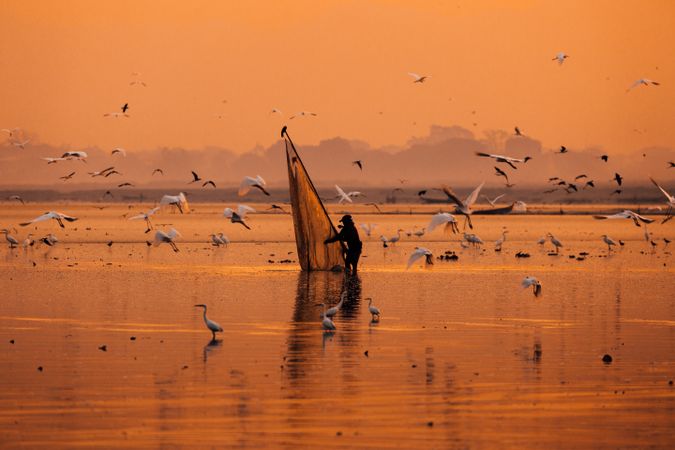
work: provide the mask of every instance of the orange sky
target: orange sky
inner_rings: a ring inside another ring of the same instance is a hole
[[[32,1],[4,1],[0,39],[0,128],[22,127],[35,141],[78,148],[123,146],[131,151],[162,146],[197,148],[216,145],[240,152],[276,141],[281,124],[288,122],[298,143],[311,143],[336,136],[364,140],[376,146],[404,144],[411,136],[426,135],[431,124],[465,126],[480,135],[484,129],[512,129],[515,124],[548,147],[600,147],[609,152],[632,152],[651,145],[675,147],[675,61],[672,47],[675,42],[675,2],[570,1],[560,2],[530,1],[320,1],[266,2]],[[662,82],[659,87],[641,87],[626,94],[626,88],[642,76]],[[130,118],[103,118],[103,113],[116,111],[126,101],[131,105]],[[287,116],[302,110],[316,111],[319,117],[288,120]],[[407,71],[433,76],[426,84],[413,84]],[[562,66],[551,60],[560,50],[571,56]],[[129,86],[136,71],[148,88]],[[273,107],[283,110],[285,119],[268,114]]]

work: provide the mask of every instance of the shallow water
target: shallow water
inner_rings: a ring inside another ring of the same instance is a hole
[[[146,247],[143,223],[124,221],[120,207],[89,211],[78,205],[72,207],[81,218],[63,232],[54,224],[40,224],[34,234],[55,232],[63,242],[52,248],[0,250],[2,306],[0,313],[0,441],[4,447],[195,447],[542,448],[671,448],[675,439],[675,358],[675,281],[670,252],[659,239],[675,237],[673,222],[650,226],[657,249],[644,241],[643,230],[626,221],[599,222],[587,216],[511,216],[474,218],[475,230],[487,243],[484,249],[461,249],[457,238],[438,231],[420,238],[407,238],[385,250],[375,235],[366,241],[360,276],[347,279],[335,273],[300,274],[296,264],[279,264],[279,259],[293,259],[292,225],[287,215],[253,215],[250,232],[224,221],[206,207],[189,216],[162,214],[155,223],[170,222],[184,234],[176,254],[168,247]],[[377,222],[385,235],[428,223],[429,215],[359,216],[356,221]],[[404,269],[407,257],[416,245],[428,246],[437,256],[447,250],[457,251],[460,260]],[[319,302],[337,303],[342,289],[347,289],[348,299],[335,320],[337,331],[328,335],[321,330]],[[209,316],[226,330],[212,343],[195,303],[209,304]],[[565,243],[560,256],[551,256],[535,242],[549,230]],[[544,293],[538,299],[518,284],[528,274],[541,279]],[[207,243],[209,232],[224,231],[234,242],[227,248],[211,248]],[[2,224],[15,223],[44,211],[4,210]],[[627,243],[610,256],[598,236],[604,232]],[[494,252],[492,243],[505,225],[510,232],[502,253]],[[373,324],[365,300],[369,296],[382,312],[381,322]],[[531,258],[515,259],[516,251],[530,252]],[[590,253],[584,260],[568,258],[583,251]],[[613,355],[612,364],[602,363],[603,354]]]

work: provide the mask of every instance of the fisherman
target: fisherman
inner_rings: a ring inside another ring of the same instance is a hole
[[[352,219],[352,215],[344,215],[339,222],[343,224],[339,233],[332,237],[325,240],[323,244],[326,244],[338,241],[345,242],[347,246],[347,249],[345,257],[345,272],[349,275],[351,267],[351,274],[356,276],[358,262],[362,249],[362,244],[357,230]]]

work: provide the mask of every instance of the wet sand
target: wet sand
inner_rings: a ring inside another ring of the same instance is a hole
[[[221,218],[222,205],[195,205],[194,215],[158,214],[153,223],[174,225],[183,235],[176,254],[168,247],[147,247],[144,223],[127,221],[120,215],[150,208],[111,205],[101,211],[89,204],[12,206],[0,212],[0,224],[7,227],[51,209],[81,217],[63,231],[53,222],[14,232],[21,241],[30,230],[38,237],[53,231],[61,241],[55,248],[8,249],[0,236],[0,293],[0,441],[5,448],[125,448],[192,447],[302,448],[313,447],[420,448],[672,448],[675,442],[675,347],[675,281],[672,254],[660,238],[675,238],[675,222],[649,225],[657,248],[644,241],[643,232],[629,221],[596,221],[586,215],[474,217],[475,232],[487,242],[483,250],[461,249],[457,238],[437,231],[420,239],[404,236],[399,244],[384,250],[377,236],[428,224],[429,215],[357,215],[355,221],[379,223],[379,229],[366,241],[359,277],[347,279],[336,273],[300,274],[297,264],[278,261],[296,257],[290,215],[252,215],[250,232]],[[460,260],[404,269],[409,253],[419,244],[439,255],[448,249],[457,252]],[[337,303],[343,286],[349,297],[335,320],[337,331],[331,335],[321,331],[319,302]],[[565,244],[559,256],[551,256],[535,242],[549,230]],[[225,329],[214,344],[195,303],[209,304],[208,315]],[[543,296],[536,298],[519,284],[527,274],[542,280]],[[210,247],[207,234],[223,231],[233,242],[227,249]],[[599,236],[605,233],[627,244],[609,256]],[[367,309],[367,296],[383,311],[380,323],[372,323]],[[510,231],[502,253],[492,251],[504,225]],[[531,258],[515,259],[517,251],[529,252]],[[604,353],[613,356],[612,364],[602,363]]]

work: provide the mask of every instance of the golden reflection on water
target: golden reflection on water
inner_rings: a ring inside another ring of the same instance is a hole
[[[68,243],[50,250],[2,251],[0,338],[0,442],[7,447],[199,447],[526,448],[570,448],[672,447],[675,436],[675,389],[667,383],[675,378],[674,281],[671,256],[664,249],[654,253],[635,240],[615,255],[604,257],[602,244],[588,235],[601,231],[586,217],[564,218],[578,235],[567,234],[563,256],[549,256],[534,243],[543,230],[559,226],[558,218],[544,217],[530,223],[519,218],[475,219],[482,234],[496,236],[504,224],[514,231],[503,252],[460,250],[455,240],[405,241],[385,253],[377,241],[367,240],[361,272],[355,279],[332,273],[299,273],[294,265],[266,264],[267,259],[287,255],[294,245],[279,238],[261,245],[233,243],[229,248],[216,250],[197,242],[179,243],[179,254],[162,248],[147,250],[142,242],[107,246],[91,243]],[[457,249],[460,261],[404,270],[408,253],[420,243],[438,253],[447,248]],[[348,297],[335,319],[336,333],[323,333],[318,303],[336,304],[344,289]],[[208,303],[208,315],[225,328],[214,343],[194,303]],[[518,285],[523,276],[534,273],[545,285],[539,299]],[[367,308],[367,296],[383,311],[380,323],[373,323]],[[634,234],[633,228],[610,224],[613,233]],[[566,257],[584,250],[592,254],[583,262]],[[378,218],[383,227],[393,227],[400,218]],[[512,254],[526,249],[533,257],[520,261]],[[604,353],[612,354],[612,364],[601,363]],[[183,225],[197,229],[194,218]],[[267,219],[256,217],[257,227]]]

